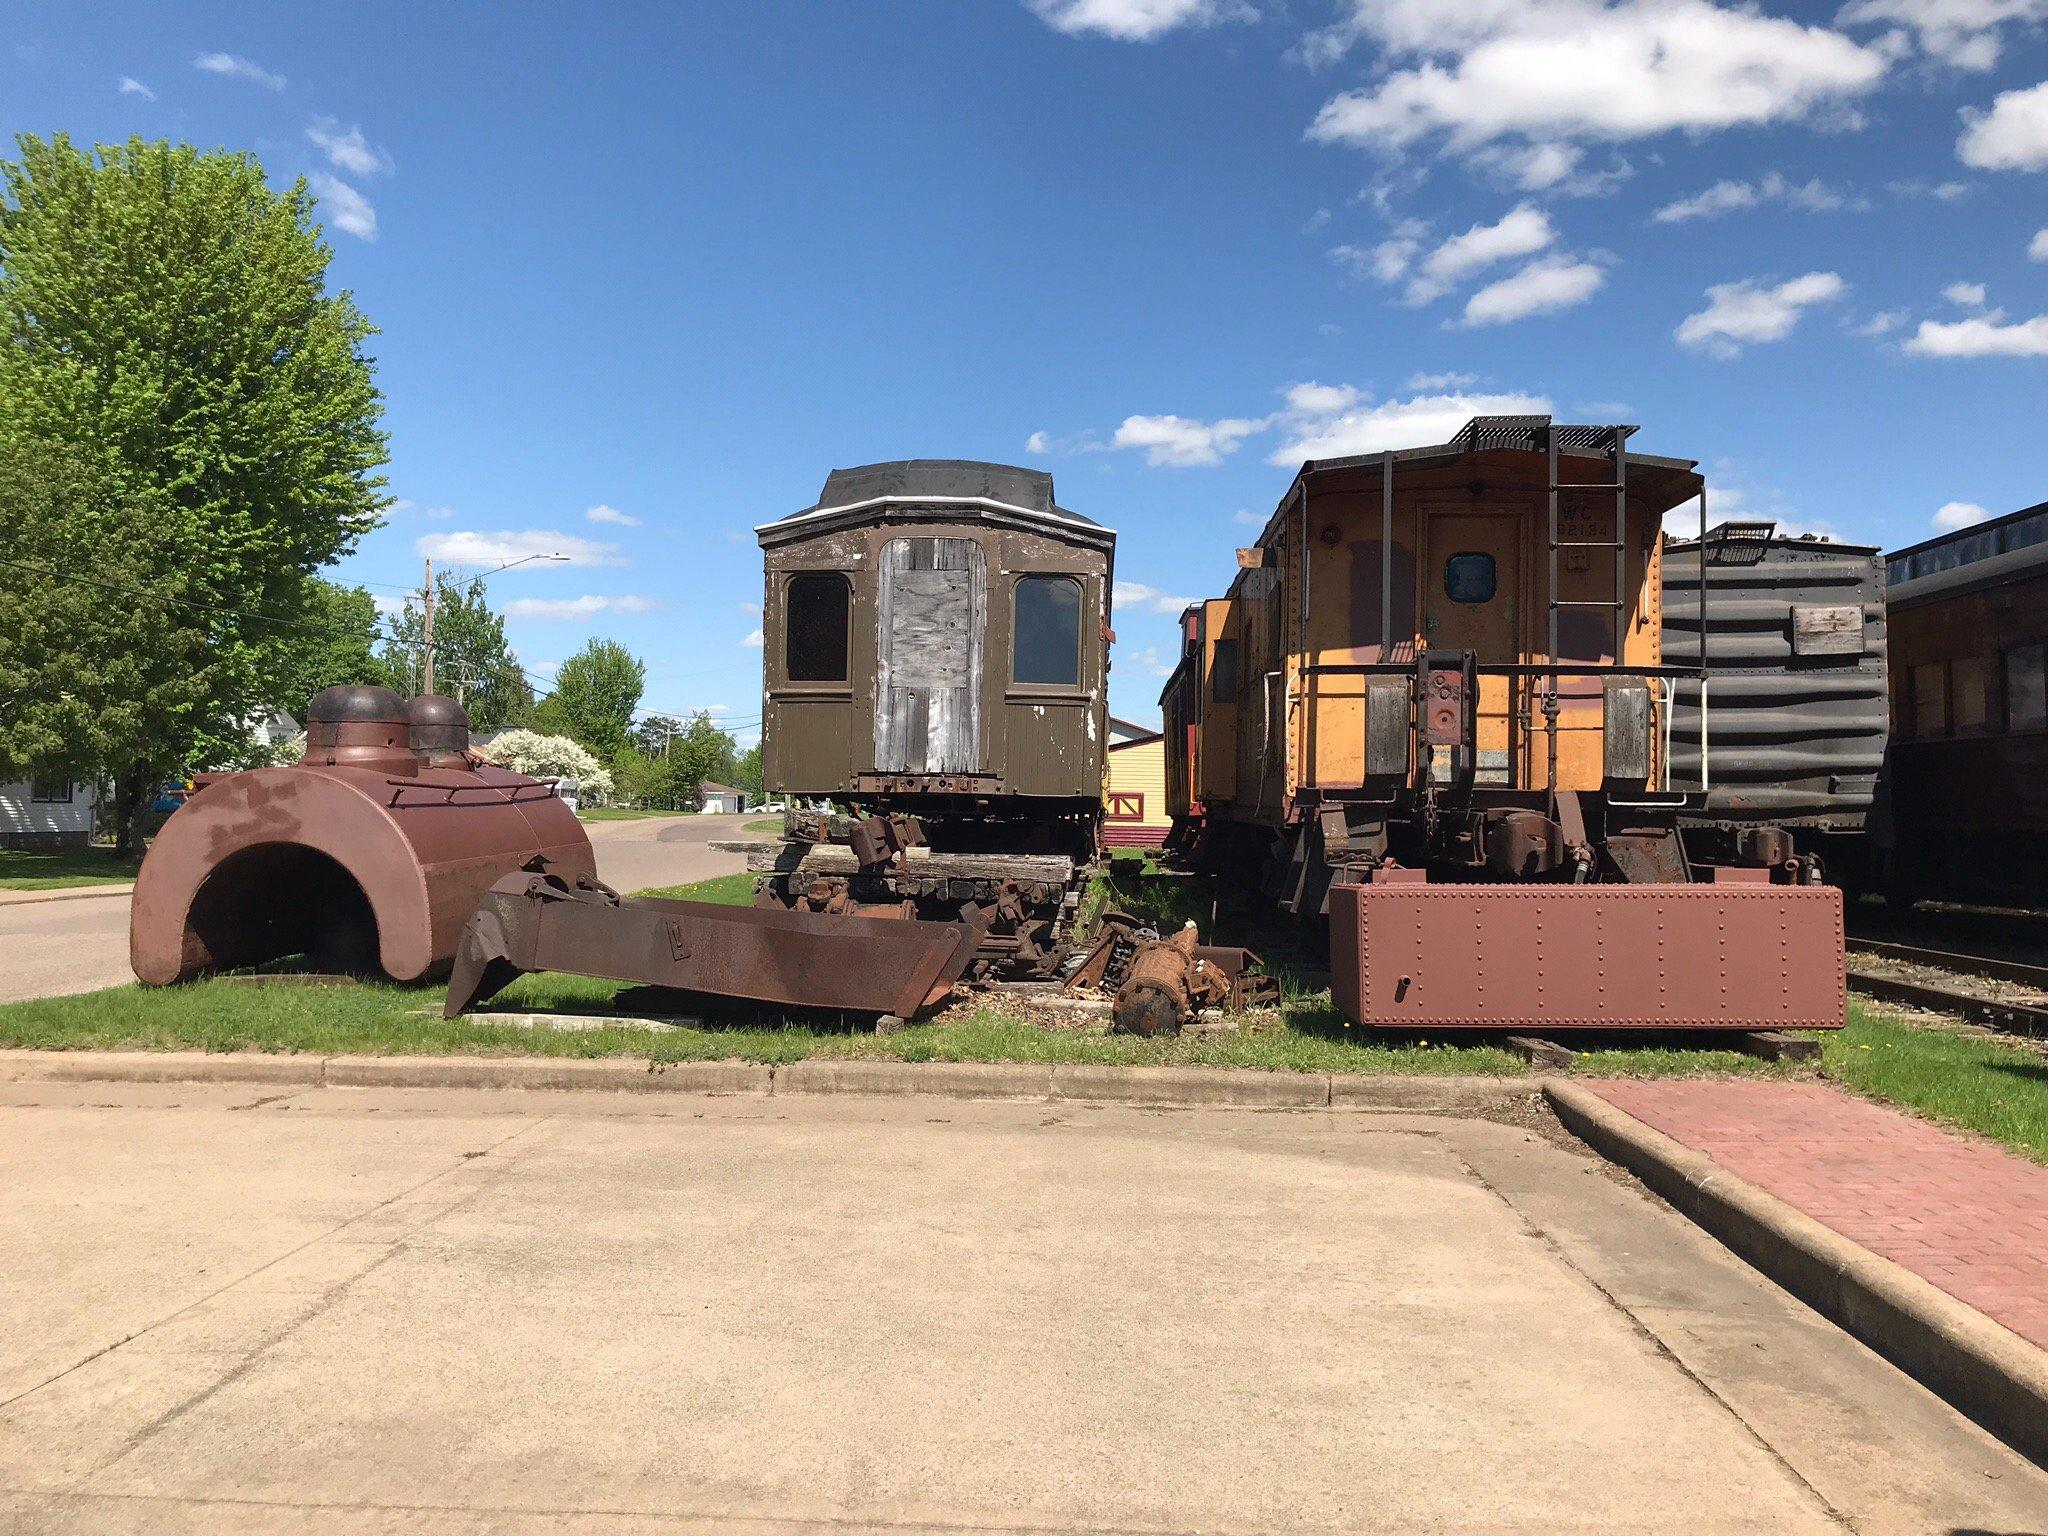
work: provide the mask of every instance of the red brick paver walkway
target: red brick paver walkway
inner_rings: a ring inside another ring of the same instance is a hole
[[[1817,1084],[1731,1080],[1591,1081],[1584,1085],[1627,1113],[1695,1150],[1853,1241],[1907,1268],[2037,1345],[2048,1349],[2048,1168],[1833,1088]]]

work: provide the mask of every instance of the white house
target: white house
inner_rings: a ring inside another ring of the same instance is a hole
[[[0,784],[0,846],[17,848],[81,846],[89,841],[93,830],[96,795],[94,784],[39,779]]]

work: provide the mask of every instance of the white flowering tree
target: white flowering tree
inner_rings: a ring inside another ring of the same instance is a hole
[[[516,771],[538,778],[576,779],[585,795],[601,798],[611,795],[614,787],[611,775],[595,756],[569,737],[546,735],[522,728],[503,732],[485,748],[478,748],[479,754]]]

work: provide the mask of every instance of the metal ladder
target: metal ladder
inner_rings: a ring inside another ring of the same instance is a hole
[[[1547,457],[1548,517],[1547,657],[1550,665],[1559,666],[1559,618],[1565,609],[1604,609],[1610,618],[1613,664],[1621,664],[1629,598],[1627,574],[1627,439],[1639,429],[1633,425],[1588,426],[1546,423],[1540,428]],[[1606,599],[1564,599],[1560,598],[1560,552],[1579,549],[1610,551],[1613,563],[1613,597]],[[1566,540],[1559,538],[1563,492],[1611,492],[1616,500],[1612,540]],[[1600,482],[1564,482],[1560,480],[1560,451],[1565,448],[1595,451],[1607,457],[1610,478]],[[1560,710],[1557,674],[1550,676],[1543,705],[1548,737],[1548,783],[1554,791],[1558,776],[1558,746],[1557,723]]]

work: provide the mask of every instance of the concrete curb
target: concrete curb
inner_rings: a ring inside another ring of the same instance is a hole
[[[2033,1460],[2048,1467],[2048,1354],[1907,1269],[1859,1246],[1788,1204],[1734,1176],[1710,1159],[1628,1115],[1581,1085],[1552,1079],[1542,1085],[1546,1098],[1566,1127],[1606,1158],[1626,1168],[1739,1256]]]
[[[134,888],[133,881],[114,884],[59,888],[48,890],[0,890],[0,906],[17,905],[131,895]]]
[[[639,1057],[335,1056],[192,1052],[0,1050],[0,1082],[274,1083],[308,1087],[461,1088],[785,1095],[839,1094],[1069,1102],[1157,1107],[1217,1107],[1469,1113],[1529,1101],[1539,1088],[1534,1080],[1512,1078],[1365,1076],[1226,1068],[1134,1067],[1086,1064],[933,1062],[815,1058],[773,1066],[735,1061],[655,1062]]]

